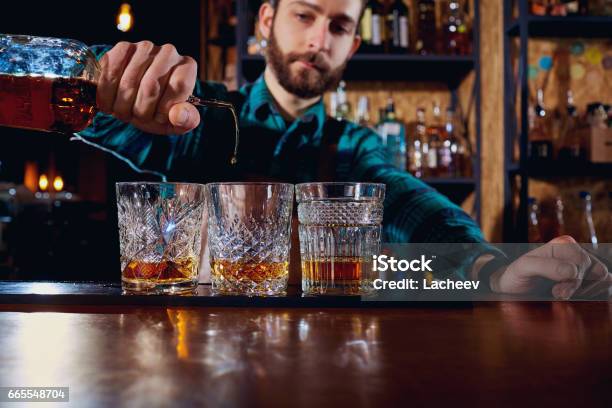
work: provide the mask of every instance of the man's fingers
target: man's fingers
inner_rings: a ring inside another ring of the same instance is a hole
[[[582,275],[590,268],[592,263],[591,258],[588,253],[572,238],[568,236],[563,236],[557,238],[542,246],[530,252],[527,256],[535,256],[550,259],[552,258],[562,260],[576,265],[580,274]]]
[[[125,42],[121,42],[117,44],[102,57],[100,61],[101,69],[101,73],[97,87],[97,106],[103,112],[108,113],[112,113],[113,107],[118,86],[124,71],[132,56],[136,48],[135,44]]]
[[[164,117],[168,117],[173,106],[185,102],[193,91],[195,84],[197,73],[197,64],[191,57],[182,57],[182,62],[175,66],[171,74],[163,94],[157,106],[156,113],[156,117],[160,122]],[[177,111],[174,122],[170,117],[170,123],[176,126],[181,120],[182,116]]]
[[[197,127],[200,121],[200,116],[199,112],[195,106],[186,102],[185,102],[174,105],[170,110],[169,117],[169,125],[173,127],[174,131],[170,133],[182,134]]]
[[[557,282],[569,280],[574,280],[580,277],[577,266],[573,263],[558,259],[552,258],[547,258],[536,256],[526,255],[517,259],[511,266],[517,275],[524,278],[539,277],[545,278]]]
[[[602,291],[607,289],[612,281],[612,276],[605,265],[598,259],[592,256],[593,265],[587,273],[584,278],[582,285],[576,294],[580,297],[584,297],[586,298],[598,296]]]
[[[169,44],[165,44],[160,48],[153,61],[142,78],[136,99],[132,111],[133,115],[137,118],[144,121],[153,121],[158,104],[165,91],[166,87],[174,66],[180,62],[181,58],[176,51],[175,47]],[[161,124],[168,124],[167,115],[157,121]]]
[[[153,61],[154,57],[154,44],[148,41],[144,41],[137,44],[136,50],[130,61],[124,71],[118,86],[113,109],[113,115],[123,121],[128,122],[132,119],[133,113],[133,106],[137,96],[141,81],[146,71]]]

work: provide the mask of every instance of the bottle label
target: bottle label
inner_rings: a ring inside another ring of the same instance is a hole
[[[407,16],[401,16],[399,20],[400,38],[400,47],[403,48],[408,48],[409,44],[409,39],[408,20]]]
[[[429,168],[437,168],[438,165],[437,160],[437,149],[433,148],[430,148],[427,153],[427,164]]]
[[[376,14],[372,16],[372,23],[371,27],[372,33],[372,44],[376,46],[382,45],[382,31],[381,16]]]
[[[52,92],[52,81],[39,77],[0,75],[0,125],[28,128],[34,128],[49,129],[53,122],[53,113],[50,104]]]
[[[360,34],[362,39],[366,44],[372,42],[372,9],[368,7],[364,10],[364,14],[361,21]]]

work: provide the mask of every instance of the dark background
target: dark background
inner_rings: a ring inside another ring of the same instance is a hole
[[[136,173],[115,158],[79,142],[69,141],[69,135],[37,132],[0,127],[0,181],[6,192],[10,188],[18,188],[24,182],[24,167],[26,162],[36,162],[40,173],[48,173],[53,166],[65,181],[65,190],[74,194],[73,200],[35,200],[27,203],[5,202],[0,206],[0,218],[2,222],[0,253],[0,279],[104,280],[119,281],[119,256],[114,185],[115,181],[155,180]],[[116,29],[116,17],[122,1],[103,1],[93,2],[61,1],[45,2],[19,1],[3,2],[0,18],[0,33],[23,34],[77,39],[89,45],[98,44],[112,45],[122,40],[134,42],[147,39],[157,44],[173,43],[181,54],[200,59],[200,1],[151,2],[153,1],[129,1],[134,17],[134,26],[130,32],[124,33]]]

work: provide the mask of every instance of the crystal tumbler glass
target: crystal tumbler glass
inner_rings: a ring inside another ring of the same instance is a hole
[[[219,183],[207,185],[207,200],[209,220],[208,235],[210,253],[212,289],[215,293],[254,296],[271,296],[284,294],[287,288],[290,244],[291,218],[293,203],[293,188],[292,184],[274,183]]]
[[[201,243],[201,229],[205,207],[205,186],[198,184],[176,183],[116,183],[122,278],[122,287],[126,293],[140,293],[169,294],[191,292],[197,288]]]
[[[373,255],[378,255],[380,250],[381,229],[385,188],[384,184],[350,183],[309,183],[296,185],[296,191],[298,206],[300,249],[302,269],[302,290],[305,295],[359,295],[371,292],[376,274],[372,269]]]

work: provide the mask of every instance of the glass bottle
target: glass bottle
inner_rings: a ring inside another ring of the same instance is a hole
[[[418,108],[416,114],[417,118],[414,136],[410,142],[408,150],[409,166],[409,170],[415,177],[420,178],[424,177],[424,145],[427,138],[427,130],[425,122],[425,108]]]
[[[585,191],[579,192],[580,202],[580,213],[576,233],[574,237],[579,243],[587,243],[592,245],[594,250],[598,248],[598,239],[593,219],[593,213],[592,198],[590,193]]]
[[[370,0],[366,3],[360,25],[360,33],[362,40],[361,52],[369,53],[379,53],[384,51],[383,43],[384,23],[384,7],[382,3],[376,0]]]
[[[340,81],[339,85],[336,91],[337,97],[337,109],[335,118],[338,120],[350,120],[351,116],[351,106],[347,96],[346,89],[346,81]]]
[[[540,230],[539,219],[540,214],[539,210],[539,206],[536,199],[532,197],[528,197],[528,243],[539,243],[543,242],[542,237]]]
[[[99,76],[100,68],[95,56],[85,44],[77,41],[15,35],[0,35],[0,125],[38,130],[68,133],[78,132],[89,126],[96,112],[96,84]]]
[[[417,17],[417,37],[415,45],[415,52],[422,55],[433,54],[436,52],[437,34],[436,24],[435,0],[417,0],[417,9],[416,13]]]
[[[456,175],[456,164],[458,147],[457,142],[454,136],[454,110],[451,108],[447,108],[444,129],[440,134],[441,136],[441,140],[440,147],[438,151],[438,168],[439,166],[438,175],[441,177],[450,177]]]
[[[366,127],[370,127],[371,125],[370,121],[369,104],[369,98],[366,96],[359,96],[356,117],[356,122],[360,125]]]
[[[385,119],[381,127],[380,135],[384,146],[386,147],[388,162],[395,166],[397,168],[405,171],[407,167],[406,158],[406,142],[405,127],[402,123],[398,121],[396,116],[393,98],[389,96],[387,103],[385,114]]]
[[[530,3],[530,8],[531,14],[539,16],[542,16],[547,15],[548,9],[547,5],[548,1],[546,0],[531,0]]]
[[[470,51],[470,39],[465,17],[458,1],[456,0],[450,0],[448,4],[448,9],[446,19],[444,26],[444,49],[447,54],[456,55],[467,55]]]
[[[404,54],[408,53],[410,44],[409,31],[410,33],[410,20],[409,9],[406,5],[403,0],[394,0],[391,4],[387,16],[387,34],[386,38],[388,44],[387,48],[390,53],[399,54]]]
[[[565,222],[564,210],[565,210],[562,199],[559,195],[555,200],[555,222],[554,235],[559,236],[566,235],[567,233]]]
[[[535,116],[533,119],[533,126],[530,130],[530,134],[529,155],[530,159],[538,161],[547,161],[551,159],[553,149],[549,116],[547,110],[545,109],[542,89],[537,89],[537,102],[534,109]]]
[[[428,177],[436,177],[440,176],[440,153],[442,146],[442,137],[444,130],[444,126],[442,123],[440,106],[436,103],[433,108],[433,112],[434,118],[431,126],[429,126],[427,131],[428,135],[428,149],[426,159],[426,165],[427,169],[426,172]]]
[[[0,34],[0,125],[44,131],[68,133],[77,133],[89,126],[97,112],[96,99],[97,85],[101,68],[92,51],[83,43],[75,40],[23,35]],[[189,95],[187,102],[197,105],[230,109],[234,120],[235,140],[233,155],[230,160],[230,164],[236,164],[239,139],[239,132],[237,115],[231,102],[199,98]]]
[[[559,159],[577,161],[586,159],[586,147],[585,142],[580,131],[580,122],[577,109],[574,104],[572,92],[571,90],[567,92],[567,115],[565,123],[563,127],[563,136],[561,146],[559,153]]]

